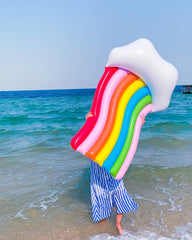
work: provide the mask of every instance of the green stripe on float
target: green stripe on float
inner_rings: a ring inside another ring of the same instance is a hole
[[[110,172],[112,176],[116,177],[116,176],[124,161],[126,157],[132,141],[134,130],[136,122],[136,120],[139,114],[143,108],[147,105],[152,103],[152,99],[150,95],[147,95],[147,96],[140,100],[136,106],[131,116],[131,118],[128,133],[123,147],[121,152],[119,156],[112,167]]]

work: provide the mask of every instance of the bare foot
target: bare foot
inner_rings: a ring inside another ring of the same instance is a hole
[[[123,229],[120,223],[118,225],[116,222],[116,226],[118,230],[120,235],[124,234],[123,233]]]

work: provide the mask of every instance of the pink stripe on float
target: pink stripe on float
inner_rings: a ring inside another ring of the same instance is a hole
[[[98,138],[103,130],[103,129],[105,125],[108,113],[110,102],[113,94],[116,88],[121,81],[129,72],[129,71],[121,69],[118,69],[111,78],[108,83],[104,92],[103,97],[101,104],[101,107],[98,119],[93,129],[87,137],[79,146],[76,150],[84,155],[85,155],[86,152],[91,148]]]
[[[106,87],[109,81],[112,76],[118,69],[119,68],[106,67],[104,72],[100,80],[96,89],[93,101],[92,106],[90,111],[92,112],[94,116],[90,118],[88,118],[83,126],[76,135],[72,138],[71,143],[72,148],[75,150],[77,149],[79,145],[83,142],[92,130],[94,127],[98,118],[99,112],[100,112],[101,102],[102,97]]]

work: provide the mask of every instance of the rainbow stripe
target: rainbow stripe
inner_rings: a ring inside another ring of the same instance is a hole
[[[142,124],[141,114],[146,115],[152,111],[152,101],[151,94],[148,87],[146,85],[142,80],[132,73],[124,69],[109,67],[111,68],[105,68],[105,71],[97,87],[91,110],[94,116],[89,118],[81,129],[73,138],[71,142],[72,147],[76,150],[87,156],[104,168],[114,177],[118,179],[122,178],[126,172],[134,156],[138,143],[140,131]]]

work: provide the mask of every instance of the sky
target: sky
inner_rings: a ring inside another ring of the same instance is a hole
[[[90,88],[96,88],[101,77],[110,52],[113,48],[125,45],[140,38],[147,38],[152,42],[161,56],[176,67],[179,73],[178,85],[183,84],[192,84],[192,56],[192,32],[191,28],[192,20],[192,0],[161,0],[157,1],[151,0],[99,0],[95,1],[85,0],[4,0],[0,0],[0,91],[19,90],[69,89]]]

